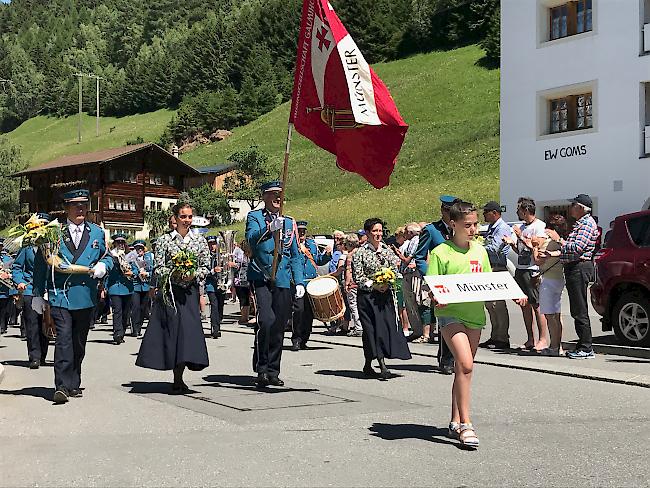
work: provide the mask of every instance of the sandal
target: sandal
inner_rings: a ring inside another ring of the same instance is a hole
[[[459,432],[459,440],[462,446],[470,448],[475,449],[479,447],[479,440],[477,436],[474,428],[471,423],[460,423]]]
[[[459,440],[460,428],[460,424],[457,422],[453,422],[453,421],[449,423],[447,437],[451,439],[458,440]]]
[[[412,341],[414,343],[428,343],[429,341],[429,337],[425,336],[420,336],[420,337]]]

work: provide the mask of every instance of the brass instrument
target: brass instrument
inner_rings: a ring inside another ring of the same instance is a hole
[[[6,278],[0,278],[0,284],[12,290],[16,286],[13,281],[11,268],[14,260],[12,259],[6,263],[2,263],[0,270],[0,272],[8,273],[9,276]]]
[[[225,231],[221,231],[219,236],[217,238],[217,243],[216,264],[211,268],[218,267],[222,268],[221,272],[217,273],[216,280],[218,289],[226,292],[230,289],[234,282],[234,269],[229,266],[229,264],[232,260],[235,246],[235,239],[236,231],[232,230]]]
[[[42,330],[44,335],[49,339],[54,340],[56,337],[56,328],[50,312],[50,306],[46,303],[43,310],[42,323]]]
[[[357,123],[352,110],[339,110],[326,106],[325,107],[307,108],[307,113],[316,112],[320,112],[321,120],[334,131],[337,129],[354,129],[364,126],[361,124]]]

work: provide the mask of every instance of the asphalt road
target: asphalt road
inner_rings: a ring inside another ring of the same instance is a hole
[[[362,351],[357,348],[315,342],[312,350],[284,354],[282,375],[287,387],[260,393],[251,386],[251,335],[226,332],[221,340],[208,339],[211,367],[201,372],[185,374],[193,392],[183,396],[168,395],[171,372],[154,372],[133,366],[140,341],[130,337],[121,347],[110,344],[110,331],[107,327],[91,332],[84,368],[84,397],[58,407],[51,404],[53,376],[51,365],[32,372],[25,367],[25,343],[12,336],[0,339],[0,357],[6,368],[6,376],[0,387],[0,486],[473,486],[649,486],[650,475],[647,450],[650,431],[648,416],[650,389],[478,364],[475,371],[473,417],[482,445],[477,452],[464,451],[445,436],[449,415],[451,377],[437,374],[432,357],[415,356],[411,361],[389,361],[389,366],[401,376],[385,382],[361,378]],[[645,375],[649,362],[637,360],[624,366]]]

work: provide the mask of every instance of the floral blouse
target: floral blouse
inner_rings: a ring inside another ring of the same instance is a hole
[[[359,289],[365,291],[372,291],[372,280],[374,275],[383,268],[390,268],[397,274],[398,273],[399,259],[393,251],[382,241],[376,251],[370,243],[366,243],[355,251],[352,257],[352,276]]]
[[[210,259],[210,254],[208,244],[203,236],[189,232],[184,239],[179,233],[175,232],[165,234],[157,240],[154,258],[154,274],[159,280],[171,272],[171,268],[170,263],[173,256],[182,250],[193,252],[198,257],[198,266],[195,278],[199,283],[204,282],[209,273]],[[174,281],[175,284],[182,286],[188,286],[192,283],[185,282],[179,283]]]

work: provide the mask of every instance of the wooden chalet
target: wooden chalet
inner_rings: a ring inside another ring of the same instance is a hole
[[[109,233],[120,231],[137,238],[148,238],[149,230],[144,221],[145,209],[163,210],[175,204],[181,191],[187,188],[187,178],[201,176],[198,171],[154,143],[146,143],[82,154],[62,157],[44,164],[27,169],[14,175],[22,179],[20,198],[22,212],[29,214],[40,211],[49,212],[53,217],[64,218],[62,195],[73,188],[87,188],[91,194],[90,208],[88,220],[100,225]]]

